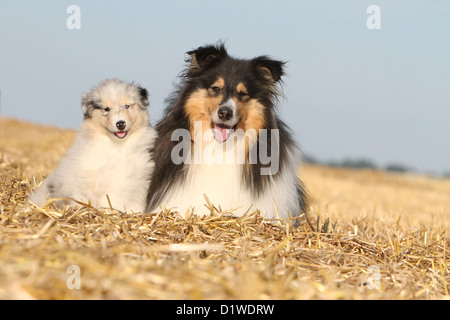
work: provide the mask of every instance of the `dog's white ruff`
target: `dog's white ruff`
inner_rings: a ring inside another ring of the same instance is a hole
[[[168,209],[172,209],[179,212],[183,217],[186,212],[192,212],[198,215],[207,215],[211,211],[207,208],[204,193],[215,207],[223,211],[232,210],[233,215],[241,216],[247,212],[252,212],[259,209],[263,218],[272,219],[293,217],[301,214],[297,191],[297,177],[295,173],[301,160],[301,155],[298,148],[294,147],[287,152],[287,158],[284,167],[280,169],[279,176],[270,178],[270,181],[261,194],[256,198],[242,181],[242,171],[244,165],[232,163],[224,164],[210,164],[206,163],[185,165],[186,175],[185,181],[171,187],[160,203]],[[220,143],[216,141],[212,143]]]

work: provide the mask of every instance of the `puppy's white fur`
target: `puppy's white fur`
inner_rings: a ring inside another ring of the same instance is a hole
[[[132,83],[126,83],[117,79],[105,80],[91,90],[90,94],[84,94],[82,105],[84,119],[79,128],[74,142],[56,168],[44,181],[38,190],[31,195],[29,200],[35,204],[41,206],[45,205],[51,198],[68,198],[91,204],[97,207],[109,207],[108,196],[112,207],[121,211],[136,212],[143,212],[153,166],[149,153],[149,148],[153,145],[156,134],[155,130],[151,127],[147,110],[148,102],[147,91]],[[116,125],[120,121],[125,121],[125,127]],[[58,201],[57,204],[67,203],[67,201]]]

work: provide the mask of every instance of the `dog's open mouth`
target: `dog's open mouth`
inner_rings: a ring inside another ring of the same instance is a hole
[[[128,132],[126,131],[117,131],[119,132],[114,132],[114,135],[119,138],[122,139],[126,137]]]
[[[224,124],[218,123],[214,123],[213,121],[212,126],[213,130],[215,139],[219,142],[225,142],[229,137],[236,129],[239,123],[239,121],[233,126],[229,126]]]

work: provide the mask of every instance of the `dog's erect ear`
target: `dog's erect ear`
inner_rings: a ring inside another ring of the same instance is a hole
[[[83,93],[82,96],[82,110],[84,118],[85,119],[90,118],[92,110],[94,109],[94,103],[90,94],[87,93]]]
[[[142,87],[138,84],[134,82],[132,82],[128,84],[137,92],[140,106],[143,107],[147,107],[149,106],[148,91],[144,88]]]
[[[191,57],[186,61],[190,63],[190,71],[196,72],[204,70],[211,67],[216,64],[222,59],[228,55],[223,43],[220,43],[216,45],[211,45],[200,47],[194,50],[187,52],[187,54]]]
[[[147,89],[143,88],[144,87],[137,86],[137,89],[139,93],[140,101],[141,106],[146,107],[150,106],[149,105],[148,93]]]
[[[278,82],[284,74],[283,68],[285,64],[285,62],[273,60],[266,56],[261,56],[252,60],[252,64],[256,67],[258,74],[265,79],[274,83]]]

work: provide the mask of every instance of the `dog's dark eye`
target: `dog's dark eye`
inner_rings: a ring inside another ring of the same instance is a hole
[[[248,96],[248,93],[243,91],[241,91],[237,94],[239,94],[239,96],[243,97]]]
[[[126,109],[129,109],[130,105],[124,105],[125,110]]]
[[[111,109],[108,107],[104,108],[105,113],[106,112],[109,112]]]
[[[212,91],[216,93],[220,92],[221,88],[220,90],[220,87],[216,86],[212,86],[211,89],[214,90]]]

